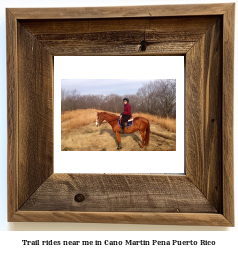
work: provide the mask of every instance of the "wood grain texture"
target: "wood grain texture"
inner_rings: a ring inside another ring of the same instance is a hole
[[[54,41],[50,41],[46,42],[41,43],[52,55],[57,56],[66,56],[64,55],[71,56],[128,56],[128,55],[132,56],[155,55],[153,56],[160,55],[182,55],[186,54],[186,52],[190,50],[194,43],[191,42],[171,43],[162,42],[164,43],[158,43],[148,46],[145,51],[141,51],[140,48],[141,44],[137,42],[132,43],[128,42],[129,43],[119,44],[118,42],[105,44],[98,43],[96,44],[87,44],[89,43],[81,44],[79,42],[69,41],[60,42]]]
[[[231,8],[227,11],[223,17],[223,76],[222,115],[222,127],[223,133],[222,137],[223,155],[222,159],[223,165],[223,206],[223,213],[226,218],[234,225],[234,168],[233,155],[234,151],[233,144],[233,126],[234,90],[234,35],[235,13],[235,4],[233,4]]]
[[[222,93],[222,22],[220,18],[209,30],[191,50],[186,54],[186,112],[185,123],[186,143],[185,147],[186,155],[186,174],[204,194],[214,207],[220,212],[222,211],[222,140],[222,107],[221,103]]]
[[[169,33],[167,34],[175,33],[176,35],[180,34],[184,34],[188,36],[200,35],[204,33],[215,23],[219,16],[216,15],[212,16],[184,17],[161,17],[139,18],[126,18],[96,19],[73,19],[59,20],[61,19],[53,20],[46,20],[42,19],[38,20],[22,20],[18,21],[34,36],[38,36],[39,41],[43,36],[55,36],[59,35],[64,36],[84,33],[88,33],[120,31],[140,31],[149,30],[156,31],[159,33],[164,34]]]
[[[37,211],[60,211],[64,210],[71,211],[98,211],[115,212],[119,211],[156,212],[180,212],[184,213],[193,212],[217,213],[216,209],[209,203],[205,197],[189,179],[188,177],[184,176],[143,175],[122,175],[88,174],[54,174],[49,178],[39,188],[25,203],[20,210]],[[86,199],[82,202],[76,202],[74,198],[76,194],[83,194]]]
[[[18,88],[18,75],[17,40],[17,21],[13,15],[6,9],[6,21],[7,43],[7,125],[8,145],[7,149],[8,185],[8,221],[12,216],[18,209],[18,145]]]
[[[19,208],[53,172],[53,57],[49,54],[47,50],[43,48],[39,42],[31,35],[18,22],[18,46],[19,72],[18,76],[19,80],[19,107],[18,111],[19,117],[19,134],[18,138],[19,146],[19,161],[18,202]]]
[[[211,225],[234,226],[233,161],[233,90],[234,22],[234,4],[215,4],[209,5],[142,6],[134,7],[66,8],[7,9],[7,36],[8,48],[7,52],[8,82],[8,221],[60,221],[161,224],[168,225]],[[186,172],[186,176],[122,175],[98,175],[52,174],[53,170],[53,55],[186,55]],[[75,203],[74,196],[80,192],[86,196],[82,203]],[[145,51],[140,51],[140,42],[146,40],[147,46]]]
[[[9,9],[17,19],[77,19],[79,18],[84,19],[109,18],[124,17],[122,18],[131,17],[145,17],[158,16],[162,17],[165,16],[169,17],[176,16],[187,16],[210,15],[220,15],[225,13],[229,9],[232,4],[228,3],[222,4],[202,4],[180,5],[162,5],[158,6],[154,5],[147,6],[107,7],[99,7],[67,8],[11,8]]]
[[[21,23],[51,54],[56,56],[65,55],[155,55],[180,55],[185,54],[193,45],[217,20],[219,16],[209,16],[205,18],[201,17],[191,18],[191,17],[169,18],[137,18],[133,19],[129,18],[122,19],[82,20],[35,20],[31,21],[22,19]],[[140,51],[141,41],[145,40],[148,44],[145,52]]]
[[[13,216],[12,221],[21,222],[68,222],[91,223],[112,223],[135,224],[170,225],[185,225],[210,226],[231,226],[231,225],[222,214],[204,213],[160,213],[150,212],[152,213],[144,212],[86,212],[64,211],[19,211]]]

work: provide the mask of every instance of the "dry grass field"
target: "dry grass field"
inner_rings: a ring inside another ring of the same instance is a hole
[[[91,109],[81,109],[73,111],[66,111],[61,116],[61,151],[117,151],[117,143],[116,136],[108,122],[103,122],[100,127],[95,127],[96,115],[101,110]],[[141,136],[139,130],[131,134],[125,134],[121,135],[122,151],[176,151],[176,120],[167,118],[159,118],[156,116],[140,113],[134,113],[133,117],[141,116],[147,118],[150,122],[150,137],[149,146],[145,147],[141,150]],[[114,112],[108,112],[114,114]]]

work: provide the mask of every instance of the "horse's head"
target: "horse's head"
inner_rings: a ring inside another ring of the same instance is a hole
[[[97,127],[100,126],[103,120],[102,117],[102,112],[98,113],[100,112],[97,112],[96,125]]]

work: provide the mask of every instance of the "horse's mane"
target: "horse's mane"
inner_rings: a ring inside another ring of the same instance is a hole
[[[111,116],[113,116],[119,118],[119,116],[117,115],[106,112],[100,112],[106,114],[107,114]]]

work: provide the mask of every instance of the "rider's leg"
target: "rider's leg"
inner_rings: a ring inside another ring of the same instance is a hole
[[[122,129],[120,132],[122,134],[126,133],[125,132],[125,122],[129,120],[131,116],[129,115],[127,115],[123,117],[121,121]]]
[[[122,134],[126,133],[125,132],[125,121],[124,123],[123,118],[121,122],[122,128],[123,129],[119,132]]]

